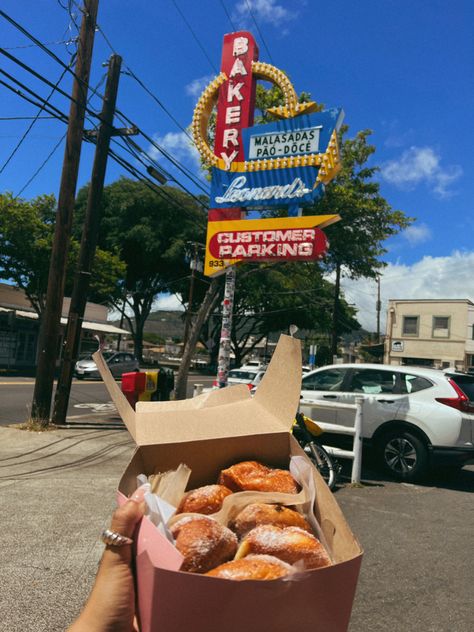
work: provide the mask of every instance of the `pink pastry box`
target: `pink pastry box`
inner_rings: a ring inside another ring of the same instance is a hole
[[[345,632],[348,628],[363,553],[334,497],[315,468],[311,465],[316,492],[314,511],[334,563],[329,567],[296,573],[284,578],[267,581],[235,581],[179,571],[182,556],[146,517],[142,520],[136,535],[137,612],[141,632]],[[93,355],[114,403],[137,446],[136,450],[119,483],[118,500],[123,503],[136,488],[137,475],[172,470],[184,463],[192,470],[188,490],[216,482],[220,471],[240,461],[255,460],[273,467],[288,468],[291,456],[306,456],[290,432],[299,401],[301,384],[301,341],[282,335],[264,377],[253,398],[245,384],[209,392],[188,400],[164,402],[138,402],[134,411],[111,375],[100,353]]]

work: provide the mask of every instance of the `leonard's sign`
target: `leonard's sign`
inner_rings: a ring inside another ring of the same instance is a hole
[[[300,206],[309,204],[323,193],[323,185],[332,179],[339,169],[339,159],[337,145],[337,132],[342,122],[343,114],[341,108],[284,119],[268,124],[244,128],[242,132],[245,161],[241,163],[231,163],[229,170],[212,167],[211,196],[211,203],[214,208],[240,206],[256,208],[267,208],[273,206]]]
[[[320,231],[320,216],[299,218],[299,209],[321,195],[324,187],[340,170],[340,161],[337,134],[343,119],[343,111],[337,108],[320,112],[316,102],[300,103],[291,82],[283,72],[271,65],[258,61],[258,48],[251,34],[243,31],[225,35],[220,73],[204,90],[195,108],[192,125],[194,141],[203,160],[211,169],[211,201],[209,215],[205,274],[212,275],[222,272],[228,266],[242,260],[255,261],[317,258],[326,249],[325,237]],[[267,109],[276,120],[270,124],[252,126],[256,83],[259,78],[279,86],[284,97],[284,105]],[[263,224],[254,230],[250,225],[254,220],[243,220],[246,209],[267,209],[273,207],[287,207],[290,217],[280,219],[277,234],[270,223],[278,220],[257,220]],[[209,147],[207,135],[208,122],[215,104],[217,108],[214,150]],[[247,228],[224,226],[222,235],[218,224],[223,221],[247,222]],[[309,225],[293,227],[289,219],[310,221]]]

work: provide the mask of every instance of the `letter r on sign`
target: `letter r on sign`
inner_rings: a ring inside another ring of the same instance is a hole
[[[238,146],[238,130],[234,128],[229,128],[231,129],[225,129],[223,133],[223,145],[226,149],[228,146],[229,142],[231,142],[234,146]]]

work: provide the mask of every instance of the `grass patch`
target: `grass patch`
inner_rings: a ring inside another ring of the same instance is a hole
[[[43,422],[40,420],[30,418],[22,424],[16,425],[19,430],[23,430],[33,432],[41,432],[48,431],[56,429],[56,427],[48,421]]]

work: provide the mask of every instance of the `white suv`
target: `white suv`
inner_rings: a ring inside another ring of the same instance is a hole
[[[390,473],[400,480],[411,481],[421,479],[432,466],[440,465],[461,467],[470,461],[474,461],[474,401],[474,377],[466,374],[440,371],[434,369],[374,364],[339,364],[319,368],[303,376],[300,411],[318,421],[341,425],[354,426],[354,410],[319,408],[313,405],[319,401],[353,404],[356,396],[363,395],[363,441],[375,449],[379,463]],[[330,429],[325,429],[328,434],[326,443],[339,443],[330,433]]]

